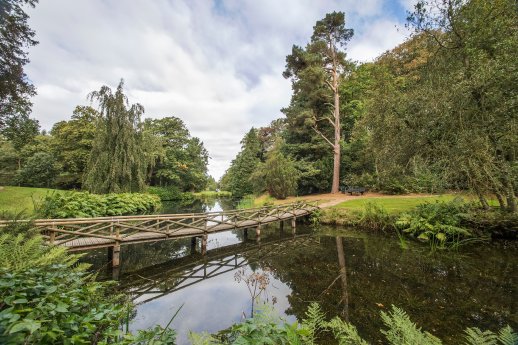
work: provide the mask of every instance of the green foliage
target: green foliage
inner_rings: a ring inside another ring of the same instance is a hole
[[[163,187],[155,186],[151,186],[147,188],[146,192],[150,194],[156,195],[161,199],[159,200],[165,201],[182,200],[185,198],[185,194],[189,194],[188,193],[184,193],[180,191],[177,187],[173,186],[167,186]]]
[[[306,333],[303,337],[305,344],[315,344],[319,334],[322,332],[326,325],[325,316],[319,304],[313,301],[309,306],[305,314],[306,317],[302,320],[302,327],[306,329]]]
[[[288,324],[277,316],[273,315],[269,309],[263,307],[259,313],[254,317],[246,320],[214,335],[190,333],[189,337],[193,345],[254,344],[288,344],[313,345],[322,343],[322,339],[327,335],[332,334],[336,342],[340,345],[368,345],[369,343],[360,336],[355,326],[337,317],[329,321],[325,321],[325,316],[317,303],[311,303],[306,312],[306,317],[301,324]],[[442,345],[441,340],[428,332],[424,331],[411,321],[408,315],[401,309],[393,306],[388,313],[382,311],[381,315],[385,328],[381,332],[385,335],[388,345]],[[469,328],[465,331],[466,345],[518,345],[518,336],[508,325],[497,334],[490,331],[483,332],[476,328]]]
[[[145,174],[147,166],[146,156],[144,150],[141,117],[144,112],[143,106],[139,104],[129,105],[127,97],[123,91],[124,82],[121,80],[114,94],[108,86],[104,86],[98,91],[94,91],[88,97],[99,102],[99,116],[95,124],[97,129],[84,178],[84,187],[89,191],[95,193],[107,193],[138,192],[144,190]]]
[[[240,198],[246,195],[252,194],[256,191],[252,180],[252,176],[259,166],[261,160],[262,152],[257,129],[252,128],[241,141],[241,150],[236,157],[231,163],[231,165],[219,182],[221,189],[232,192],[233,197]]]
[[[53,155],[45,152],[38,152],[29,158],[24,166],[18,173],[15,179],[17,183],[24,186],[39,187],[49,187],[53,186],[56,177],[59,171],[59,167]]]
[[[78,271],[70,271],[66,265],[54,265],[43,268],[32,268],[18,273],[14,273],[0,269],[0,298],[3,302],[0,314],[0,341],[7,344],[24,343],[62,343],[68,341],[75,343],[84,343],[91,342],[102,333],[101,341],[118,335],[119,322],[127,312],[127,305],[123,303],[120,296],[109,297],[105,291],[105,284],[87,281],[86,273]]]
[[[32,104],[28,98],[35,95],[35,89],[30,80],[24,72],[24,66],[29,62],[27,49],[32,46],[36,45],[38,42],[34,40],[35,32],[29,27],[28,22],[29,17],[25,10],[29,7],[35,7],[37,0],[5,0],[1,2],[0,13],[0,124],[0,128],[3,126],[5,118],[17,114],[29,114],[31,109]]]
[[[41,236],[32,236],[28,238],[23,234],[14,235],[9,233],[5,233],[5,228],[0,235],[0,266],[11,272],[19,272],[29,268],[45,267],[56,262],[60,262],[65,265],[70,266],[77,261],[78,256],[68,255],[65,247],[50,247],[44,244]]]
[[[156,139],[156,144],[152,148],[152,156],[153,161],[149,168],[148,175],[148,179],[151,185],[168,187],[173,186],[177,188],[182,192],[202,191],[206,186],[208,181],[207,169],[208,159],[208,153],[200,139],[191,136],[183,121],[176,117],[166,117],[161,119],[147,119],[144,123],[144,131],[152,138]]]
[[[363,210],[355,213],[356,220],[354,221],[355,225],[369,229],[377,231],[385,231],[389,229],[393,228],[394,220],[394,215],[388,213],[384,207],[374,202],[368,202]]]
[[[36,211],[39,216],[46,218],[69,218],[92,217],[113,216],[134,214],[151,213],[159,209],[161,205],[160,199],[157,195],[136,193],[106,194],[102,195],[85,192],[70,192],[64,193],[56,192],[46,196],[37,207]]]
[[[52,149],[62,166],[58,180],[58,186],[68,188],[80,188],[82,184],[82,180],[91,152],[96,131],[95,122],[99,115],[96,110],[88,106],[77,106],[74,111],[71,119],[67,121],[61,121],[53,125],[51,132],[52,138],[51,145]]]
[[[401,215],[395,223],[398,229],[421,240],[429,241],[433,244],[437,244],[442,247],[448,244],[458,244],[460,240],[468,238],[473,236],[472,232],[462,224],[464,220],[473,207],[472,205],[465,203],[460,199],[456,199],[449,202],[426,203],[418,206],[409,213]]]
[[[39,132],[39,123],[36,119],[31,119],[28,115],[24,114],[14,116],[10,116],[5,122],[3,128],[2,126],[1,134],[11,142],[14,148],[18,152],[20,152],[24,146],[30,143]]]
[[[253,173],[251,177],[253,181],[260,181],[271,196],[277,199],[285,199],[296,192],[299,174],[293,161],[281,152],[281,143],[279,140],[270,152],[268,152],[266,156],[267,158],[265,163],[259,165],[255,173]],[[260,183],[255,182],[256,186]]]
[[[345,322],[341,318],[336,317],[330,321],[325,324],[327,328],[331,330],[334,336],[338,341],[338,345],[368,345],[368,343],[360,337],[355,326],[349,323]]]
[[[427,332],[424,332],[413,323],[408,316],[402,309],[392,306],[390,313],[381,312],[382,319],[385,325],[389,329],[381,331],[386,337],[389,343],[395,345],[413,345],[417,344],[426,345],[439,345],[443,343],[439,339]]]
[[[347,129],[349,121],[344,119],[343,113],[344,103],[340,103],[342,87],[346,79],[342,77],[352,71],[352,63],[346,60],[346,55],[343,49],[353,35],[353,30],[345,27],[345,14],[341,12],[333,12],[325,15],[323,19],[316,22],[311,39],[305,48],[294,45],[291,54],[286,57],[286,68],[282,76],[291,79],[294,92],[291,99],[290,106],[281,110],[287,115],[287,127],[286,140],[288,153],[296,159],[305,163],[305,170],[314,173],[310,175],[302,174],[302,182],[300,186],[303,193],[321,191],[332,183],[333,193],[338,191],[341,158],[342,132]]]
[[[190,333],[190,339],[193,345],[211,344],[216,345],[230,344],[241,345],[269,344],[274,345],[280,344],[293,345],[303,345],[302,337],[307,334],[305,329],[299,327],[297,323],[292,324],[284,323],[279,325],[279,317],[273,314],[272,310],[264,306],[255,315],[253,318],[248,319],[241,323],[236,324],[229,328],[215,335],[201,334]]]
[[[157,326],[152,329],[140,331],[136,334],[123,334],[120,328],[122,321],[127,318],[132,307],[122,295],[114,294],[110,283],[93,281],[92,276],[85,271],[86,266],[75,264],[79,256],[69,254],[64,247],[50,247],[44,244],[41,235],[29,230],[32,222],[20,221],[21,215],[17,215],[0,229],[0,344],[55,344],[59,343],[72,344],[143,344],[171,345],[175,343],[175,331]]]

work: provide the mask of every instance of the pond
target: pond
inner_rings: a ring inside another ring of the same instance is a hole
[[[443,339],[446,344],[460,343],[460,334],[467,326],[496,330],[508,324],[516,330],[518,326],[518,245],[514,242],[499,242],[462,248],[456,252],[448,251],[431,253],[425,245],[413,243],[406,249],[400,248],[397,238],[371,234],[350,229],[298,224],[296,234],[286,225],[282,231],[278,223],[263,228],[259,244],[255,238],[255,232],[249,230],[246,239],[242,230],[209,235],[208,254],[202,257],[189,239],[124,246],[121,253],[122,265],[116,272],[108,268],[106,250],[91,251],[85,258],[102,277],[113,277],[119,280],[121,290],[133,297],[137,307],[129,326],[131,330],[145,328],[158,324],[166,325],[179,307],[183,306],[171,326],[179,331],[178,344],[186,344],[188,331],[218,332],[252,313],[252,296],[245,280],[253,272],[260,273],[266,288],[259,298],[260,302],[270,305],[289,322],[303,319],[305,310],[311,302],[319,302],[328,317],[339,315],[356,325],[361,335],[374,344],[382,340],[380,311],[389,309],[392,304],[405,310],[418,325]],[[204,206],[204,210],[217,210],[223,208],[219,202]]]

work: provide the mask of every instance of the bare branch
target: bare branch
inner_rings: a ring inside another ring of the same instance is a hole
[[[333,92],[337,92],[336,91],[333,85],[327,80],[324,82],[330,87]]]
[[[334,148],[334,144],[325,136],[323,134],[320,130],[319,131],[316,125],[312,127],[322,138]]]

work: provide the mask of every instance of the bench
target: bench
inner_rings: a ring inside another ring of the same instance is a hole
[[[351,195],[355,194],[359,194],[362,195],[366,192],[366,188],[357,186],[354,186],[350,187],[342,187],[342,193],[346,194],[347,193]]]

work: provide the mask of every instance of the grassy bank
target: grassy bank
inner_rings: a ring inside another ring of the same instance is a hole
[[[7,186],[3,187],[0,187],[0,211],[6,211],[12,213],[17,213],[23,211],[30,214],[34,211],[34,203],[38,202],[48,194],[58,191],[54,189],[42,188],[22,187]]]
[[[227,197],[231,197],[232,195],[232,193],[231,192],[223,191],[203,191],[199,192],[193,193],[193,196],[199,198],[212,198]]]
[[[354,210],[364,210],[368,203],[375,203],[379,206],[384,208],[388,213],[398,213],[407,211],[423,203],[438,202],[445,202],[453,200],[459,196],[456,194],[445,194],[441,195],[431,195],[414,197],[406,196],[374,197],[369,198],[369,197],[345,201],[333,207],[340,209],[353,211]]]

